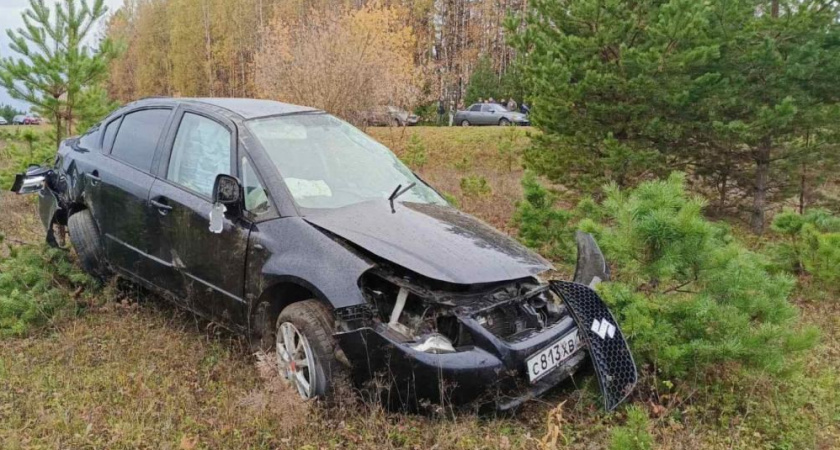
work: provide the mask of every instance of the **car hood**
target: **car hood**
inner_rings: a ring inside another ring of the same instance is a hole
[[[460,284],[488,283],[529,277],[552,267],[550,263],[514,240],[474,217],[447,206],[404,202],[395,205],[396,212],[392,213],[386,199],[374,202],[367,202],[335,209],[308,210],[304,217],[306,221],[340,237],[373,254],[426,277],[446,282]]]

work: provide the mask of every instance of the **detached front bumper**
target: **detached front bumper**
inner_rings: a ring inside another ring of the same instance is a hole
[[[393,387],[391,393],[399,396],[398,402],[410,405],[421,404],[425,401],[463,405],[468,403],[493,404],[498,410],[507,410],[544,393],[574,373],[582,364],[586,356],[584,349],[579,350],[544,377],[533,384],[529,383],[525,360],[564,336],[576,327],[574,320],[567,316],[551,326],[524,336],[514,341],[506,341],[492,334],[470,317],[459,317],[463,326],[473,335],[475,345],[460,347],[456,353],[433,354],[415,350],[405,343],[400,342],[385,326],[367,327],[335,335],[341,347],[352,364],[355,382],[362,383],[372,380],[380,380]]]

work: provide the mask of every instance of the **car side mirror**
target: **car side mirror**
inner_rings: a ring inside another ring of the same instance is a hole
[[[209,216],[209,230],[214,233],[222,233],[224,226],[224,217],[235,217],[241,215],[243,209],[242,204],[244,197],[242,185],[237,178],[226,174],[218,174],[215,180],[212,195],[213,204]]]
[[[228,210],[240,203],[244,197],[241,184],[237,178],[233,176],[225,174],[218,174],[215,180],[213,189],[212,200],[214,204],[221,204],[226,206]]]

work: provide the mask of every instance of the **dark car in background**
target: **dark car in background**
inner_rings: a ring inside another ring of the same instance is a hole
[[[508,410],[550,389],[592,360],[604,394],[604,406],[611,410],[629,394],[636,382],[636,368],[614,316],[588,285],[543,279],[552,265],[514,240],[449,205],[440,194],[400,162],[391,151],[352,126],[320,110],[262,99],[143,99],[120,108],[79,137],[63,140],[53,166],[33,167],[16,177],[13,192],[39,194],[39,214],[51,244],[65,224],[82,266],[98,279],[117,274],[156,292],[186,308],[245,335],[262,348],[275,350],[279,369],[305,399],[333,397],[340,380],[348,378],[359,387],[378,379],[405,406],[434,402],[475,403]],[[604,261],[593,240],[580,255],[578,282],[606,277]]]
[[[454,121],[456,125],[466,126],[477,125],[487,125],[506,126],[513,125],[528,126],[530,123],[528,116],[519,112],[510,111],[505,107],[496,103],[476,103],[471,105],[465,110],[460,110],[455,114]]]
[[[362,124],[366,126],[412,126],[417,124],[419,120],[418,116],[414,115],[405,110],[395,106],[382,106],[360,113]]]

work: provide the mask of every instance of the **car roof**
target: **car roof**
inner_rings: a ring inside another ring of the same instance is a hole
[[[139,100],[135,103],[140,104],[147,101],[150,102],[157,100],[170,100],[175,103],[183,102],[186,103],[199,103],[213,106],[227,110],[242,117],[245,120],[262,117],[311,112],[321,112],[321,110],[315,108],[280,102],[272,100],[243,98],[177,98],[158,97]]]

